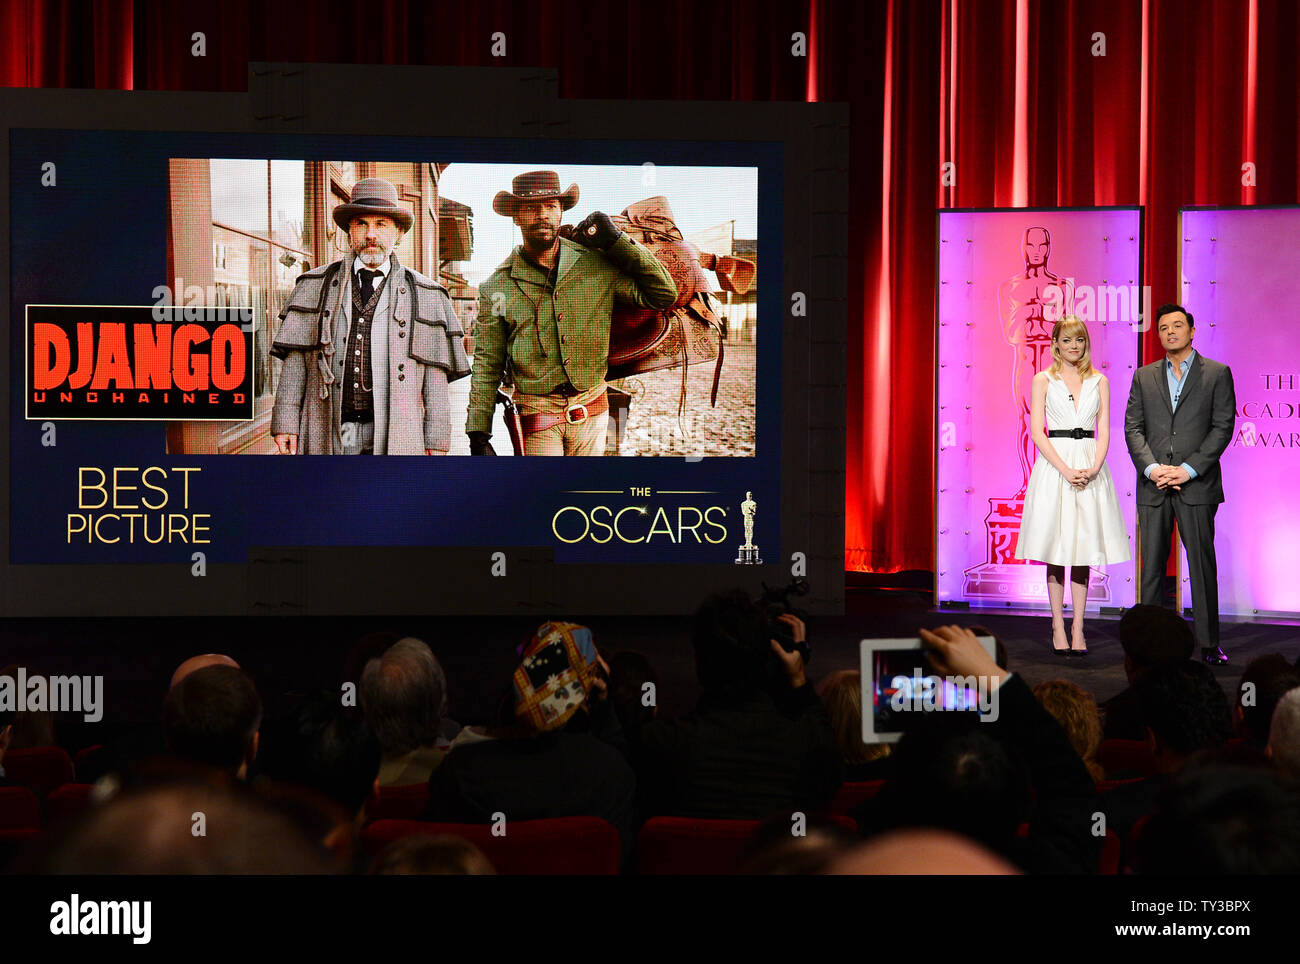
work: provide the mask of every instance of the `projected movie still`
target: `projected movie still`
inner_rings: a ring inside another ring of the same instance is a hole
[[[13,562],[158,561],[196,545],[213,561],[245,561],[252,546],[542,546],[562,562],[712,562],[760,560],[759,545],[776,548],[780,483],[780,258],[759,265],[760,238],[781,239],[781,196],[771,188],[760,200],[760,174],[780,168],[780,145],[489,141],[335,136],[14,130],[14,170],[40,169],[40,158],[58,157],[57,192],[11,188],[14,234],[11,352],[24,366],[12,396]],[[79,250],[105,224],[130,225],[109,245]]]
[[[43,307],[28,310],[32,327],[28,418],[167,418],[169,454],[408,455],[746,456],[755,453],[757,169],[572,165],[541,171],[519,164],[177,158],[168,162],[168,262],[172,283],[154,304],[182,309],[180,319],[160,310],[138,318]],[[231,347],[225,340],[241,330],[252,336]],[[211,314],[228,323],[203,329]]]

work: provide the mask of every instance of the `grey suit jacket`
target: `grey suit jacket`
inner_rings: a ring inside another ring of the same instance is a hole
[[[445,451],[450,447],[449,381],[469,374],[470,366],[463,348],[463,330],[445,289],[435,281],[400,265],[394,255],[391,260],[387,319],[376,318],[374,333],[385,341],[372,343],[375,397],[375,454],[422,455],[426,449]],[[271,433],[297,435],[299,455],[330,454],[342,451],[340,422],[344,360],[335,348],[346,343],[351,304],[351,274],[344,262],[334,262],[301,275],[285,307],[271,353],[284,360],[277,383],[271,423]]]
[[[1147,466],[1153,463],[1177,466],[1185,462],[1198,472],[1196,477],[1181,486],[1181,496],[1187,504],[1210,504],[1224,502],[1219,459],[1232,440],[1235,423],[1235,389],[1230,368],[1197,352],[1188,372],[1176,413],[1170,403],[1164,357],[1137,370],[1132,383],[1125,418],[1125,435],[1129,451],[1137,470],[1137,504],[1150,506],[1161,505],[1168,495],[1143,475]]]

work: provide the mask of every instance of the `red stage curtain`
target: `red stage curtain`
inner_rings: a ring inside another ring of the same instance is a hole
[[[133,89],[134,12],[132,0],[0,0],[0,85],[14,87],[71,87],[116,89]]]
[[[822,99],[840,99],[852,90],[855,173],[883,192],[853,201],[866,240],[851,298],[862,297],[862,316],[850,356],[845,568],[881,572],[933,568],[933,329],[936,229],[933,207],[1145,205],[1144,283],[1152,286],[1154,304],[1180,300],[1178,210],[1187,205],[1291,204],[1299,201],[1296,50],[1300,48],[1298,5],[1284,0],[990,0],[986,2],[886,0],[872,9],[882,22],[883,38],[866,42],[857,30],[826,33],[820,54]],[[1144,361],[1155,357],[1159,349],[1153,330],[1144,337]],[[853,75],[864,64],[879,65],[879,77],[866,82]],[[940,164],[954,163],[952,187],[939,185]],[[1253,163],[1256,185],[1243,185],[1245,163]],[[1096,34],[1104,34],[1105,56],[1093,56]],[[1111,457],[1126,458],[1121,442]]]
[[[681,0],[621,5],[600,0],[489,0],[479,3],[423,3],[404,0],[186,3],[163,0],[3,0],[0,4],[0,82],[6,85],[216,90],[244,90],[249,60],[558,67],[561,95],[576,98],[811,99],[851,103],[852,144],[847,417],[846,569],[882,572],[933,567],[935,207],[1146,205],[1144,266],[1155,302],[1179,300],[1177,212],[1184,205],[1282,204],[1300,202],[1299,18],[1296,0],[729,0],[711,3]],[[808,35],[808,57],[791,56],[793,32]],[[492,33],[506,34],[507,57],[492,57]],[[192,56],[193,33],[205,34],[206,57]],[[1255,186],[1242,184],[1245,163],[1253,164]],[[940,183],[943,163],[952,162],[952,184]],[[1094,56],[1098,34],[1104,35],[1105,56]]]

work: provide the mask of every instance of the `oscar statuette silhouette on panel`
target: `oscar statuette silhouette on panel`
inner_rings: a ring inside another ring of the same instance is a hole
[[[1029,479],[1037,454],[1030,427],[1033,376],[1052,364],[1052,331],[1057,321],[1073,313],[1075,280],[1049,269],[1052,244],[1051,232],[1043,226],[1026,227],[1022,237],[1023,270],[1000,283],[997,296],[998,320],[1005,340],[1012,350],[1008,401],[1016,410],[1017,426],[1007,457],[1019,467],[1015,494],[989,498],[990,510],[985,519],[987,538],[987,561],[965,570],[964,595],[973,601],[991,602],[1009,599],[1047,598],[1041,570],[1014,556]],[[1093,568],[1087,597],[1106,603],[1111,597],[1106,572]]]

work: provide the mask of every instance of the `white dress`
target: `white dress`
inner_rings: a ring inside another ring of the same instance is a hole
[[[1109,468],[1104,463],[1098,475],[1081,490],[1075,487],[1039,452],[1028,481],[1015,557],[1053,565],[1101,566],[1131,560],[1131,550]],[[1077,408],[1062,378],[1049,376],[1045,402],[1046,430],[1082,428],[1095,431],[1101,396],[1101,372],[1095,372],[1084,380]],[[1049,441],[1065,464],[1072,469],[1091,469],[1096,453],[1096,438],[1049,437]]]

